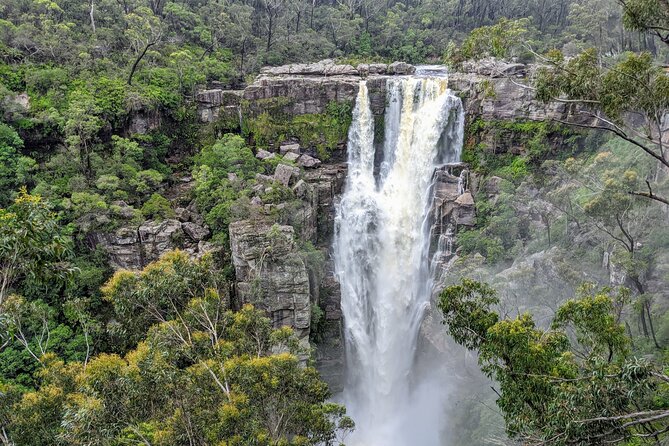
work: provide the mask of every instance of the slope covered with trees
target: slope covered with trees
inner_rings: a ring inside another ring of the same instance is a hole
[[[453,339],[478,353],[483,371],[498,383],[498,401],[510,436],[532,444],[657,444],[666,439],[669,311],[657,288],[667,287],[662,271],[669,242],[666,228],[669,88],[669,5],[666,0],[427,0],[417,1],[341,0],[168,1],[162,0],[4,0],[0,6],[0,442],[5,445],[218,444],[336,444],[354,427],[342,406],[326,402],[330,395],[290,330],[275,330],[261,312],[233,301],[227,225],[249,213],[255,179],[273,173],[278,159],[256,159],[254,141],[200,125],[193,100],[197,91],[209,87],[241,88],[264,66],[331,58],[348,63],[401,60],[413,63],[445,63],[456,69],[486,56],[541,65],[524,84],[543,101],[560,101],[576,111],[572,122],[468,122],[468,142],[484,129],[523,135],[522,151],[491,156],[482,143],[465,146],[464,158],[483,182],[476,229],[457,234],[460,259],[453,276],[483,276],[499,286],[523,281],[528,269],[516,267],[520,260],[558,255],[559,284],[569,295],[584,278],[585,261],[596,263],[605,251],[609,269],[624,276],[629,290],[585,288],[558,310],[556,287],[523,286],[523,305],[545,300],[556,311],[549,324],[535,316],[503,317],[493,290],[469,281],[446,291],[440,303]],[[138,272],[113,271],[105,252],[91,248],[93,234],[173,217],[181,178],[192,177],[195,187],[188,197],[196,203],[219,251],[198,260],[174,251]],[[296,201],[295,192],[275,181],[261,190],[265,205]],[[349,124],[350,107],[334,110],[322,124],[339,136]],[[314,258],[308,268],[323,269],[322,254],[308,245],[303,254]],[[557,151],[549,143],[559,133],[568,142]],[[594,130],[587,134],[569,133],[574,126]]]

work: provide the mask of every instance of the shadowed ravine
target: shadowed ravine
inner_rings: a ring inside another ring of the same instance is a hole
[[[432,295],[432,282],[429,263],[429,215],[431,179],[436,166],[459,161],[462,147],[464,118],[461,101],[448,90],[447,78],[430,71],[414,76],[389,79],[387,83],[387,103],[385,115],[385,133],[381,166],[375,174],[374,122],[365,81],[361,82],[349,134],[348,153],[348,176],[345,191],[337,210],[334,250],[336,269],[341,284],[347,355],[347,379],[343,399],[358,426],[350,444],[387,446],[415,444],[418,437],[422,446],[439,445],[438,426],[426,426],[425,411],[434,412],[443,404],[439,391],[421,392],[424,383],[412,384],[419,329]]]

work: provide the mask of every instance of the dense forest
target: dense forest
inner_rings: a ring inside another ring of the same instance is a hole
[[[445,64],[457,72],[476,59],[491,58],[540,66],[530,78],[518,80],[542,102],[588,105],[588,117],[577,122],[467,122],[464,160],[479,178],[499,180],[497,195],[477,197],[477,226],[456,235],[461,261],[456,276],[511,283],[499,274],[502,269],[549,246],[568,252],[562,263],[584,261],[593,251],[608,249],[627,279],[617,287],[571,284],[586,281],[575,262],[563,283],[570,296],[551,295],[540,287],[525,288],[527,301],[549,300],[556,311],[548,323],[503,311],[498,291],[467,278],[444,290],[438,305],[447,325],[442,334],[476,353],[484,374],[491,379],[506,429],[500,444],[563,445],[661,445],[669,439],[669,306],[666,295],[669,268],[648,287],[652,269],[669,262],[667,118],[669,111],[669,3],[665,0],[419,0],[415,1],[323,0],[4,0],[0,6],[0,444],[5,446],[86,445],[342,445],[355,426],[316,371],[307,345],[289,328],[276,326],[264,312],[240,301],[235,291],[228,225],[254,213],[251,203],[258,179],[274,174],[279,158],[256,156],[265,146],[243,126],[204,126],[197,117],[196,93],[209,88],[243,89],[265,66],[333,59],[342,64],[405,62],[413,64]],[[99,234],[174,218],[193,202],[212,248],[204,257],[173,250],[135,272],[115,267],[95,242]],[[259,191],[266,206],[293,203],[295,208],[272,208],[277,220],[289,220],[298,208],[295,191],[276,182]],[[351,105],[330,107],[317,121],[331,140],[347,134]],[[520,135],[522,151],[493,157],[475,132]],[[297,241],[310,274],[319,275],[328,249]],[[534,233],[518,212],[530,200],[550,204],[534,211],[546,224]],[[466,428],[482,436],[490,435],[485,418],[477,414]],[[135,118],[160,115],[160,126],[138,130]],[[310,310],[313,327],[322,327],[323,312],[317,304]],[[307,335],[313,345],[326,336],[320,328]],[[474,434],[453,444],[474,444]],[[194,183],[192,190],[179,189],[186,179]]]

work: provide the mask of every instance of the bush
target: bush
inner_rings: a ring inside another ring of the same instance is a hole
[[[160,220],[174,217],[175,213],[171,206],[169,201],[158,193],[154,193],[149,200],[144,203],[141,210],[142,214],[148,219],[155,219]]]

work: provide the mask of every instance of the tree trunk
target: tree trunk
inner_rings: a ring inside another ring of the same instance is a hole
[[[274,25],[274,19],[272,10],[269,6],[265,9],[267,9],[268,17],[268,24],[267,28],[268,32],[266,46],[266,51],[269,52],[272,42]]]
[[[640,317],[640,322],[643,336],[647,338],[650,337],[646,320],[646,313],[645,302],[642,302],[641,306]],[[636,275],[630,277],[631,282],[632,281],[641,297],[645,292],[644,288],[641,282],[639,277]]]
[[[96,32],[96,28],[94,16],[94,0],[91,0],[90,3],[90,14],[89,12],[91,24],[93,34],[97,33]]]
[[[132,84],[132,79],[136,70],[138,65],[145,55],[150,47],[156,44],[156,42],[149,42],[145,47],[141,53],[134,62],[129,75],[128,77],[127,84],[131,86]]]
[[[650,331],[655,347],[659,349],[661,348],[658,343],[655,332],[654,327],[652,320],[651,309],[651,305],[649,301],[645,301],[647,302],[644,302],[644,306],[647,313]]]

